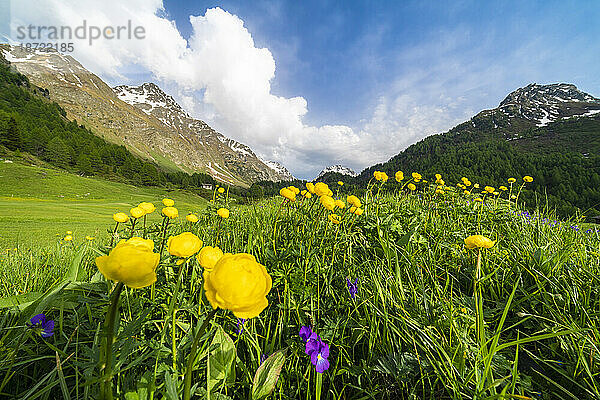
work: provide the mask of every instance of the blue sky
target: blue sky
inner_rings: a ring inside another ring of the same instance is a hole
[[[460,1],[428,2],[420,1],[387,1],[367,2],[313,1],[263,2],[231,1],[187,1],[165,0],[166,12],[173,18],[184,37],[189,37],[192,29],[188,16],[202,14],[206,9],[218,6],[240,17],[252,35],[258,47],[266,47],[272,52],[278,66],[273,85],[273,93],[289,97],[300,95],[307,99],[309,106],[308,123],[317,124],[327,123],[356,124],[360,119],[368,117],[368,109],[374,107],[376,98],[399,76],[416,68],[427,70],[429,65],[438,65],[448,58],[453,67],[469,69],[470,58],[476,58],[475,62],[497,67],[502,73],[493,89],[484,80],[467,89],[478,91],[472,107],[476,110],[495,106],[509,91],[532,82],[545,83],[564,81],[574,83],[581,89],[600,96],[600,22],[600,3],[596,1],[514,1],[510,2]],[[437,43],[446,43],[447,48],[435,48],[408,59],[402,57],[404,52],[413,52],[421,46],[428,48]],[[532,45],[527,53],[517,60],[514,51],[523,43]],[[508,70],[511,59],[519,63],[518,75]]]
[[[84,20],[99,25],[124,23],[128,19],[145,27],[148,34],[144,41],[98,41],[92,46],[77,44],[72,56],[111,85],[132,84],[154,81],[194,116],[201,119],[225,135],[246,144],[264,159],[279,161],[298,177],[311,178],[327,165],[342,164],[358,170],[388,159],[425,136],[446,131],[484,109],[496,107],[509,92],[533,82],[544,83],[568,82],[600,98],[600,1],[589,1],[256,1],[102,0],[39,0],[47,5],[39,8],[37,0],[12,0],[13,21],[38,24],[74,24]]]

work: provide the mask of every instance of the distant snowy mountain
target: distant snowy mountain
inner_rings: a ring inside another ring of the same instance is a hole
[[[335,165],[324,168],[315,179],[316,180],[320,179],[323,176],[328,173],[337,173],[354,177],[357,176],[357,173],[351,169],[347,167],[340,165]]]

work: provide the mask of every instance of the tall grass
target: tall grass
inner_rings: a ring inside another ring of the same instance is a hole
[[[506,200],[487,199],[484,205],[452,190],[438,196],[427,186],[414,193],[387,191],[385,185],[371,188],[364,200],[366,213],[355,217],[346,208],[335,212],[343,218],[341,225],[332,224],[316,198],[285,202],[280,197],[233,209],[228,220],[220,220],[214,209],[225,204],[219,199],[193,224],[183,220],[171,225],[169,235],[191,230],[208,245],[218,245],[226,252],[251,252],[274,278],[268,307],[259,317],[248,320],[240,334],[237,319],[229,312],[218,312],[201,339],[198,358],[193,363],[192,389],[199,398],[259,398],[255,374],[266,354],[286,354],[272,399],[313,399],[319,391],[321,398],[338,399],[599,398],[600,239],[596,230],[578,229],[577,220],[557,222],[550,213],[527,213]],[[7,377],[1,394],[18,398],[97,398],[101,331],[112,285],[97,272],[92,259],[108,248],[87,243],[6,254],[0,260],[3,297],[33,292],[46,294],[17,308],[5,306],[0,328],[0,378]],[[124,289],[114,346],[114,383],[119,399],[179,398],[183,392],[183,377],[194,334],[211,309],[203,295],[201,269],[193,258],[185,266],[181,288],[175,290],[179,267],[164,252],[154,291]],[[330,346],[330,368],[318,379],[298,335],[299,328],[309,324]],[[27,320],[40,311],[57,321],[56,334],[44,340],[25,328]],[[498,242],[493,248],[479,251],[464,249],[463,239],[472,234],[482,234]],[[354,300],[349,295],[345,278],[358,279],[358,294]],[[160,225],[153,225],[148,234],[160,247]],[[225,354],[232,341],[236,355],[228,369]],[[175,304],[173,324],[169,316],[169,304]]]

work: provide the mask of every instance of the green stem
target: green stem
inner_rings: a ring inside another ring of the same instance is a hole
[[[194,361],[196,357],[196,353],[198,346],[199,341],[210,321],[214,316],[218,309],[213,309],[207,316],[195,336],[192,345],[188,359],[184,381],[184,395],[183,400],[190,400],[190,395],[192,372]]]
[[[115,236],[118,228],[119,222],[116,222],[116,224],[111,237],[110,247],[112,248],[113,246]]]
[[[102,367],[103,371],[103,377],[101,381],[100,393],[101,399],[109,400],[113,400],[112,383],[112,346],[114,338],[114,328],[120,295],[123,289],[124,285],[121,281],[115,287],[111,296],[111,303],[106,316],[105,325],[105,334],[106,338],[105,347],[104,362]]]

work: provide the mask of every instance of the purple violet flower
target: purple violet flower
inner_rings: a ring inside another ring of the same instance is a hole
[[[246,319],[242,318],[238,318],[237,325],[237,327],[236,325],[238,335],[242,333],[244,329],[244,325],[246,321]]]
[[[315,366],[317,372],[322,373],[329,368],[330,364],[328,360],[329,352],[329,345],[325,343],[315,334],[313,334],[315,338],[311,337],[307,343],[306,353],[310,355],[311,359],[311,363]],[[308,353],[310,346],[310,354]]]
[[[358,291],[357,285],[358,283],[358,279],[357,277],[353,284],[350,279],[351,278],[346,278],[348,290],[350,295],[352,299],[355,299],[355,297]]]
[[[31,318],[29,326],[30,329],[34,329],[41,337],[45,338],[52,337],[53,333],[54,326],[55,324],[53,320],[47,320],[45,314],[41,313]]]
[[[307,326],[302,326],[299,332],[299,335],[303,340],[306,343],[313,334],[311,327]]]

